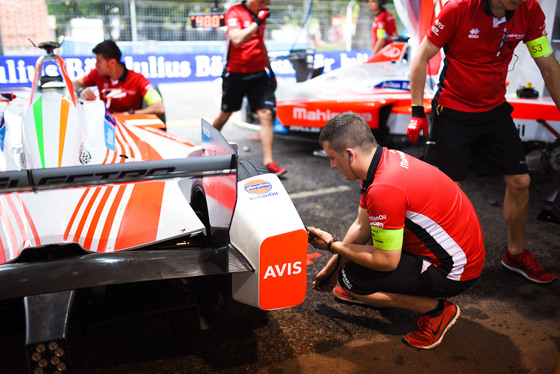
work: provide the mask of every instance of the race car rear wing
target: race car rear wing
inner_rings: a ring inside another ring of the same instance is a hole
[[[233,154],[204,157],[177,159],[132,162],[117,164],[108,164],[25,170],[17,171],[7,171],[0,174],[0,193],[35,191],[61,188],[78,187],[158,180],[176,178],[228,175],[235,171],[237,163],[237,156]]]

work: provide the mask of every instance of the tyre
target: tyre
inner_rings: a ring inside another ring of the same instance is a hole
[[[252,317],[256,317],[265,311],[235,301],[232,296],[232,278],[231,274],[225,274],[206,277],[194,278],[189,280],[195,291],[195,296],[199,303],[201,314],[204,316],[206,323],[212,326],[218,326],[223,323],[229,323],[243,320]],[[238,162],[238,173],[237,178],[238,182],[255,176],[269,173],[265,166],[258,162],[250,160],[242,160]],[[199,210],[204,211],[205,205]]]
[[[237,178],[238,182],[255,176],[270,173],[266,167],[260,163],[255,161],[249,160],[241,160],[238,164],[238,176]]]

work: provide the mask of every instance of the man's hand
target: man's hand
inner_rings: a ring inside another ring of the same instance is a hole
[[[424,136],[428,137],[428,124],[427,119],[425,115],[423,106],[415,105],[412,108],[412,117],[408,125],[407,132],[407,136],[413,144],[416,144],[421,130],[425,131],[424,132]]]
[[[312,286],[313,289],[324,292],[330,292],[335,287],[337,283],[338,277],[336,270],[337,262],[333,263],[329,262],[316,276]]]
[[[328,250],[327,246],[330,240],[333,239],[333,236],[327,232],[317,228],[311,227],[307,227],[308,235],[311,234],[313,240],[308,241],[314,248],[322,250]]]
[[[266,9],[264,9],[259,12],[257,16],[252,15],[253,21],[258,25],[260,26],[264,20],[270,16],[270,10]]]
[[[92,92],[91,88],[87,87],[87,88],[80,89],[78,92],[78,96],[83,99],[86,100],[96,100],[97,98],[97,97],[93,91]]]
[[[338,276],[336,271],[340,263],[340,255],[337,255],[336,260],[332,257],[324,268],[316,275],[312,288],[318,291],[329,292],[336,286]],[[317,228],[311,227],[306,227],[309,238],[309,243],[314,247],[318,249],[326,250],[329,242],[334,237],[327,232]]]

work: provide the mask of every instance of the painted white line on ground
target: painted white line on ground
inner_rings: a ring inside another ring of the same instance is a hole
[[[188,118],[189,119],[171,120],[167,121],[166,124],[168,128],[200,126],[201,122],[201,118]],[[237,125],[239,115],[238,112],[234,112],[227,123],[232,123]],[[201,117],[212,125],[215,118],[211,116],[209,117]],[[255,125],[247,124],[254,127],[250,129],[256,129],[258,132],[259,126]]]
[[[349,186],[342,185],[340,186],[320,189],[313,191],[306,191],[298,192],[290,194],[289,195],[291,199],[296,199],[307,198],[307,197],[323,195],[341,192],[344,192],[350,190]]]
[[[239,120],[235,122],[235,126],[236,125],[239,127],[255,131],[259,131],[261,126],[254,124],[249,123]]]

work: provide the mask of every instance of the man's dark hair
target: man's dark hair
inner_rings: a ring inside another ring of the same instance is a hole
[[[362,151],[368,151],[376,147],[377,143],[368,125],[362,117],[352,112],[345,112],[337,115],[329,120],[323,128],[319,137],[319,143],[323,148],[323,141],[329,141],[329,147],[339,154],[341,154],[349,147],[358,149]]]
[[[105,40],[93,48],[92,52],[95,54],[100,54],[107,60],[115,58],[120,63],[122,54],[121,51],[117,45],[113,40]]]

